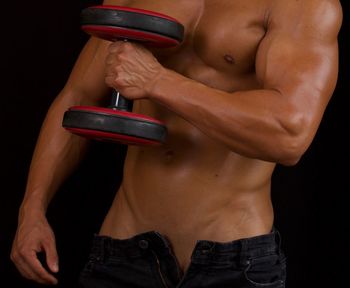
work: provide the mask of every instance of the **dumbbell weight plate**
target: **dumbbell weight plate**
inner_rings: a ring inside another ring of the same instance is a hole
[[[165,48],[173,47],[179,45],[183,38],[184,34],[184,27],[176,20],[165,15],[145,10],[126,7],[114,6],[93,6],[83,10],[81,16],[82,29],[90,35],[111,41],[126,39],[135,42],[140,42],[144,45]],[[118,142],[129,145],[157,145],[165,142],[167,131],[165,124],[157,120],[147,116],[108,108],[104,108],[85,106],[75,106],[65,112],[62,125],[69,131],[75,134],[88,138],[99,140]]]
[[[150,145],[157,145],[162,143],[165,141],[167,130],[163,123],[150,117],[144,115],[106,108],[87,106],[75,106],[66,111],[65,113],[63,122],[66,129],[71,132],[89,138],[94,138],[100,140],[114,141],[121,142],[125,144]]]
[[[82,29],[89,34],[110,41],[121,40],[125,39],[140,42],[144,45],[148,45],[166,48],[176,46],[180,44],[184,36],[184,27],[175,19],[165,15],[141,9],[117,6],[94,6],[82,10],[81,17]]]

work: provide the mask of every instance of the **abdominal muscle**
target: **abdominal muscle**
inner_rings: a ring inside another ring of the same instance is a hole
[[[170,242],[181,269],[185,270],[189,264],[191,254],[197,240],[209,240],[223,242],[265,234],[271,230],[273,221],[273,211],[270,198],[270,180],[275,164],[255,159],[249,159],[234,153],[227,148],[211,139],[187,122],[173,114],[165,120],[169,131],[168,142],[160,147],[129,147],[125,163],[123,181],[101,228],[100,234],[119,239],[126,239],[143,232],[152,231],[157,231],[167,237]],[[148,103],[144,101],[143,106],[147,107]]]

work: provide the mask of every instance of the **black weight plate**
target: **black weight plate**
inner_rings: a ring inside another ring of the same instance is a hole
[[[138,114],[106,108],[83,106],[75,106],[65,112],[62,126],[73,133],[90,138],[100,139],[113,141],[130,144],[157,145],[165,142],[167,130],[163,123],[150,117]]]
[[[139,34],[143,34],[144,37],[153,37],[156,35],[161,36],[175,40],[174,45],[182,42],[184,35],[184,26],[175,19],[165,15],[146,10],[119,6],[92,6],[94,7],[85,8],[81,14],[81,23],[84,30],[89,33],[89,28],[94,26],[94,29],[102,29],[105,33],[108,26],[115,39],[118,37],[118,31],[123,31],[119,38],[130,39],[126,35],[125,31],[130,31],[130,38],[135,40],[134,36],[135,32]],[[109,36],[110,39],[112,35]]]

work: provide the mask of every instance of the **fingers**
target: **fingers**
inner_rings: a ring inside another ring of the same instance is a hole
[[[36,280],[41,283],[56,284],[58,282],[56,278],[46,270],[44,268],[39,260],[36,257],[31,260],[33,260],[31,264],[34,272],[38,277]],[[39,281],[44,281],[42,282]]]
[[[14,242],[12,251],[11,258],[21,274],[26,278],[42,284],[57,284],[57,279],[50,273],[44,268],[38,257],[41,254],[46,255],[46,258],[41,259],[49,264],[47,265],[52,272],[58,272],[58,258],[56,250],[55,239],[51,233],[47,233],[46,237],[42,237],[45,239],[40,241],[31,239],[25,241],[19,240],[17,236]]]
[[[138,56],[136,54],[140,52],[149,53],[149,51],[147,50],[142,46],[136,43],[127,42],[123,41],[116,41],[118,42],[113,42],[108,48],[108,54],[106,58],[106,65],[113,64],[115,60],[121,60],[126,58],[122,56],[129,55],[134,55],[134,57]]]
[[[130,81],[127,80],[131,78],[129,74],[124,72],[114,72],[116,73],[111,73],[107,74],[105,78],[105,82],[109,87],[113,87],[117,89],[123,89],[126,85],[130,84]]]
[[[162,68],[161,64],[160,64],[150,51],[137,44],[119,41],[110,45],[109,52],[106,56],[105,65],[106,63],[105,72],[105,82],[108,86],[117,90],[130,100],[134,100],[148,97],[146,89],[154,77],[159,74],[159,72]]]
[[[114,42],[113,42],[109,45],[108,50],[109,53],[118,53],[120,51],[123,44],[123,41],[116,41]]]
[[[57,284],[57,279],[50,272],[58,272],[58,258],[56,250],[55,237],[53,232],[46,219],[43,215],[34,214],[33,217],[28,217],[23,220],[19,224],[12,247],[11,258],[21,274],[26,278],[43,284]]]
[[[33,279],[37,277],[36,276],[31,270],[25,262],[24,258],[18,255],[11,255],[11,260],[13,261],[21,275],[26,278],[31,280],[35,280]]]
[[[35,251],[27,252],[29,251],[24,251],[21,253],[13,253],[11,256],[12,261],[13,261],[21,274],[26,278],[42,284],[57,284],[57,279],[53,275],[46,271],[38,259]]]
[[[121,51],[125,51],[130,50],[137,45],[137,44],[126,41],[118,41],[111,43],[108,49],[109,52],[112,53],[120,53]]]
[[[57,273],[59,271],[58,258],[57,252],[56,245],[54,240],[50,241],[48,241],[44,243],[43,244],[44,247],[43,247],[46,253],[46,262],[49,268],[53,273]]]
[[[105,61],[106,65],[113,65],[116,61],[121,62],[119,61],[123,60],[123,54],[126,53],[131,50],[131,46],[132,44],[130,43],[119,41],[110,45],[108,51],[109,52],[107,56]]]

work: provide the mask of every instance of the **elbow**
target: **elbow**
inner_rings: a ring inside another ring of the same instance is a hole
[[[310,135],[309,131],[311,130],[310,125],[308,125],[308,121],[303,117],[293,117],[293,119],[289,121],[288,126],[286,125],[284,126],[289,128],[288,129],[284,129],[283,132],[278,140],[278,148],[279,146],[276,162],[282,165],[287,166],[293,166],[297,164],[300,160],[306,151],[310,144]]]
[[[282,165],[287,166],[294,166],[299,162],[306,150],[306,146],[305,141],[301,139],[303,137],[285,137],[284,141],[282,142],[286,142],[284,144],[280,144],[280,147],[276,162]]]
[[[303,154],[303,153],[298,150],[294,150],[290,149],[292,150],[285,150],[281,153],[278,156],[276,163],[280,164],[284,166],[295,166],[300,160]]]

